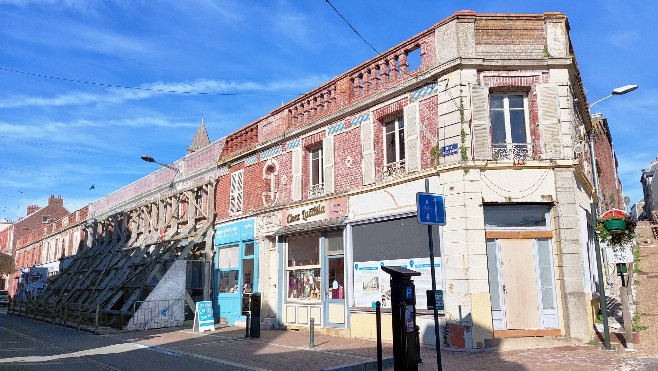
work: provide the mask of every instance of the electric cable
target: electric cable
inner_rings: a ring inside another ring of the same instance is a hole
[[[76,79],[72,79],[48,75],[17,70],[4,67],[0,67],[0,71],[2,71],[49,79],[89,85],[123,89],[144,91],[148,91],[164,93],[184,94],[193,95],[207,95],[230,96],[287,96],[291,95],[296,96],[304,95],[299,93],[279,94],[244,93],[224,93],[188,91],[182,90],[175,90],[163,89],[144,87],[128,86],[105,83]]]

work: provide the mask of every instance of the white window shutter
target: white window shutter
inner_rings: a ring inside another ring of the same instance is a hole
[[[405,167],[407,172],[417,172],[421,170],[420,143],[420,126],[419,103],[416,102],[409,105],[404,108],[404,127]]]
[[[230,214],[236,214],[242,212],[243,194],[243,171],[241,170],[231,174],[230,202]]]
[[[297,148],[292,151],[292,200],[297,201],[301,200],[302,196],[302,148]]]
[[[373,184],[375,180],[375,169],[374,136],[372,114],[370,114],[371,119],[361,124],[360,128],[362,157],[362,167],[363,185]]]
[[[323,141],[323,156],[324,178],[324,189],[326,194],[334,193],[334,136],[327,136]]]
[[[489,96],[488,87],[483,85],[471,84],[471,94],[472,142],[474,159],[483,160],[492,159],[492,150],[490,130],[489,107]]]
[[[542,158],[554,159],[558,159],[562,157],[562,151],[560,139],[560,123],[558,117],[558,103],[557,88],[555,84],[549,83],[537,85],[538,114],[539,118],[540,130],[542,141]]]

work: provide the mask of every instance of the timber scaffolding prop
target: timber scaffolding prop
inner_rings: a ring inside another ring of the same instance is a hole
[[[196,298],[202,288],[204,300],[210,300],[210,287],[213,227],[215,219],[214,206],[215,187],[212,182],[137,207],[129,211],[114,214],[99,222],[95,220],[88,225],[88,235],[91,240],[91,246],[78,252],[71,264],[50,285],[33,307],[43,313],[33,315],[64,323],[69,320],[94,327],[103,326],[126,329],[130,322],[130,329],[157,327],[151,325],[135,326],[131,321],[139,307],[146,301],[160,302],[149,297],[168,270],[178,261],[184,261],[186,268],[181,278],[186,280],[184,293],[177,304],[178,311],[183,311],[183,300],[194,311],[195,303],[189,281],[198,281]],[[158,327],[182,325],[182,319],[174,324],[169,323]],[[196,264],[197,272],[189,273]],[[194,280],[190,276],[202,278]]]

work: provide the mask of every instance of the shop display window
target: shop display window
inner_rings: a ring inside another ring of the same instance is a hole
[[[288,290],[287,297],[290,299],[303,300],[321,300],[321,280],[320,257],[320,248],[319,250],[320,239],[319,235],[292,237],[288,239],[287,257],[288,285]]]
[[[219,293],[235,293],[239,292],[238,287],[239,270],[228,270],[226,271],[219,271]]]
[[[313,269],[304,269],[288,270],[288,299],[309,300],[321,300],[320,293],[320,268],[315,268]]]

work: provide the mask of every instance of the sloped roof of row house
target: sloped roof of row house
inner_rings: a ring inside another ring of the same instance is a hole
[[[209,144],[208,136],[203,122],[202,122],[189,148],[186,156],[171,163],[171,168],[161,168],[136,181],[125,186],[90,204],[89,215],[93,218],[102,218],[115,212],[131,208],[149,200],[157,199],[168,194],[176,193],[217,177],[213,173],[216,169],[215,161],[220,155],[224,147],[225,137]]]
[[[13,228],[7,228],[0,233],[13,233],[13,238],[0,238],[0,241],[7,244],[11,243],[13,246],[1,246],[0,251],[11,252],[14,248],[18,240],[34,232],[38,233],[42,231],[44,226],[54,220],[58,220],[70,213],[64,206],[64,201],[61,196],[57,196],[51,195],[48,200],[48,204],[44,207],[40,207],[36,205],[29,205],[27,208],[27,215],[13,224]]]
[[[65,216],[55,220],[51,220],[40,228],[16,240],[16,251],[37,241],[48,236],[61,233],[65,230],[84,222],[85,222],[88,215],[89,206],[87,205],[66,215]]]
[[[310,131],[360,113],[365,105],[372,106],[385,101],[402,89],[412,90],[426,84],[428,79],[460,66],[474,66],[483,65],[503,69],[520,69],[538,63],[564,65],[569,66],[573,78],[577,85],[574,93],[580,103],[577,108],[587,131],[591,129],[587,101],[568,33],[569,27],[566,16],[561,13],[549,12],[542,14],[477,14],[472,11],[459,11],[422,32],[342,74],[300,97],[274,110],[226,137],[226,145],[218,161],[220,165],[234,163],[239,157],[248,156],[247,161],[256,161],[272,155],[269,150],[254,158],[253,150],[266,145],[272,146],[272,151],[284,151],[297,142],[287,142],[302,133]],[[420,66],[410,66],[409,61],[412,54],[420,57]],[[461,34],[470,32],[474,39],[465,39]],[[501,64],[501,60],[508,60],[509,63]],[[525,66],[523,61],[533,61]]]

